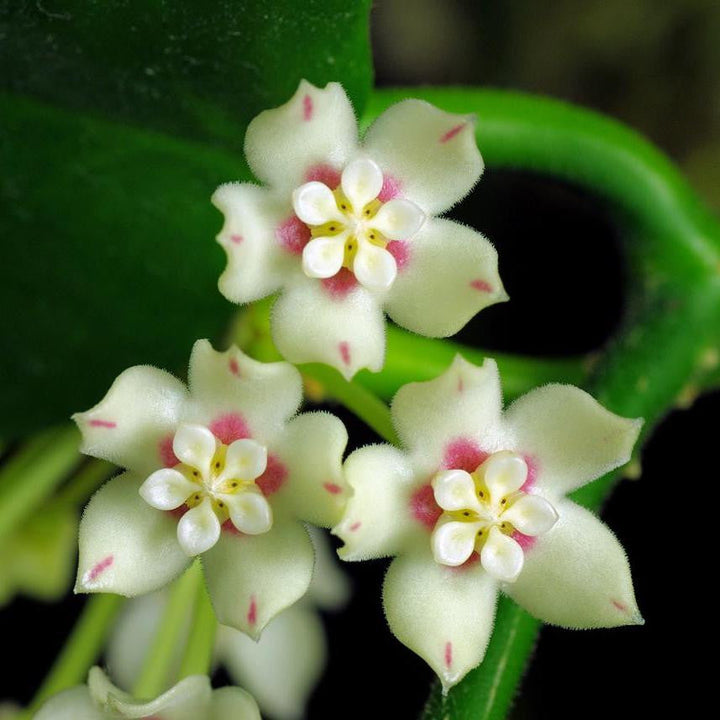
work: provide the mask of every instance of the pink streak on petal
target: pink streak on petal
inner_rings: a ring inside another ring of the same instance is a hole
[[[111,429],[115,428],[118,425],[113,421],[109,421],[98,419],[90,420],[89,425],[92,427],[99,427]]]
[[[537,542],[537,538],[533,536],[526,535],[516,530],[513,534],[512,537],[520,546],[524,552],[531,550]]]
[[[446,668],[450,669],[452,665],[453,654],[452,651],[452,642],[447,642],[445,646],[444,657]]]
[[[242,243],[244,239],[242,235],[236,234],[234,234],[230,236],[230,240],[235,244],[239,244],[238,245]]]
[[[409,245],[407,242],[400,240],[393,240],[387,244],[386,249],[395,259],[398,271],[401,272],[407,265],[411,258],[411,253]]]
[[[321,282],[323,287],[328,293],[333,300],[342,300],[359,285],[353,273],[346,268],[342,268],[337,274],[329,278],[322,279]]]
[[[481,292],[492,293],[492,286],[487,282],[481,279],[475,279],[470,282],[470,287]]]
[[[336,189],[341,184],[341,173],[333,167],[327,164],[320,164],[310,167],[305,174],[305,182],[317,181],[324,184],[331,189]]]
[[[478,447],[472,440],[465,438],[459,438],[450,442],[445,449],[443,463],[443,468],[448,469],[461,469],[470,473],[475,471],[487,458],[489,454]]]
[[[628,608],[625,604],[617,600],[614,599],[611,601],[614,607],[620,611],[626,613]]]
[[[397,197],[401,194],[401,183],[395,177],[388,175],[384,175],[383,181],[383,185],[377,198],[382,202],[386,202]]]
[[[430,484],[426,484],[417,489],[411,496],[409,504],[410,510],[413,518],[419,522],[429,530],[433,529],[443,511],[435,500],[433,488]]]
[[[303,118],[306,122],[312,119],[314,107],[313,106],[313,101],[310,95],[306,94],[303,99]]]
[[[90,571],[87,576],[87,581],[90,582],[94,581],[97,577],[113,564],[114,558],[112,555],[106,557],[95,565]]]
[[[255,626],[257,622],[257,602],[254,594],[251,598],[250,605],[247,614],[247,621],[250,626]]]
[[[246,438],[250,438],[251,434],[247,425],[242,416],[236,413],[229,413],[219,417],[210,423],[209,429],[220,441],[226,445],[230,444],[236,440]]]
[[[286,481],[288,475],[288,471],[286,467],[275,455],[269,454],[267,458],[267,464],[265,472],[255,481],[260,490],[266,497],[280,490]]]
[[[353,532],[357,531],[361,526],[362,522],[357,521],[355,522],[349,526],[349,531]]]
[[[275,235],[283,249],[293,255],[301,255],[305,246],[309,241],[311,237],[310,230],[297,216],[293,215],[276,228]]]
[[[442,135],[439,140],[440,143],[445,143],[457,136],[465,127],[467,123],[462,123],[452,128]]]
[[[521,486],[520,491],[525,492],[529,492],[535,484],[539,468],[538,461],[535,457],[528,455],[523,456],[528,468],[528,474],[525,483]]]
[[[343,492],[343,488],[335,483],[327,482],[322,485],[329,494],[337,495]]]
[[[457,391],[460,395],[464,390],[464,382],[462,377],[461,376],[458,380],[457,385]]]
[[[232,374],[236,376],[240,376],[240,369],[239,364],[236,358],[230,358],[229,363],[229,369]]]
[[[173,450],[173,435],[169,434],[160,440],[158,444],[158,451],[164,467],[171,468],[180,463]]]
[[[338,350],[340,354],[342,360],[345,365],[349,366],[351,362],[351,352],[349,343],[347,341],[343,341],[338,344]]]

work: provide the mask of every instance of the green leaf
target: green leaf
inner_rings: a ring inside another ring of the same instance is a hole
[[[245,124],[261,110],[284,103],[292,94],[301,78],[323,85],[334,79],[343,83],[359,113],[363,108],[371,86],[372,74],[368,25],[370,0],[273,0],[206,0],[202,2],[162,2],[143,0],[44,0],[40,2],[3,3],[0,12],[0,65],[3,69],[0,89],[28,95],[68,109],[87,111],[192,138],[208,139],[241,149]]]

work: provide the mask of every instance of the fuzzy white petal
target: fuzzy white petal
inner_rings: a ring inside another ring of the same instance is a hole
[[[200,504],[186,512],[179,520],[177,530],[178,542],[186,554],[191,557],[201,554],[213,547],[217,542],[220,536],[221,528],[219,521],[212,507],[210,499],[206,497]]]
[[[526,481],[528,476],[528,467],[526,461],[517,454],[506,451],[502,451],[492,454],[483,464],[481,470],[482,476],[490,492],[493,501],[497,503],[505,496],[520,489]]]
[[[232,523],[239,531],[248,535],[256,535],[264,533],[271,529],[273,521],[273,515],[271,507],[261,492],[257,491],[245,491],[234,494],[222,494],[217,497],[226,503]]]
[[[304,714],[305,707],[313,690],[320,679],[325,666],[327,653],[323,625],[317,613],[295,605],[282,612],[267,625],[258,643],[232,628],[221,627],[219,661],[225,665],[231,678],[239,685],[248,689],[257,700],[264,713],[280,720],[300,720]]]
[[[346,235],[341,236],[317,237],[311,240],[305,247],[302,254],[302,264],[303,270],[308,277],[315,278],[328,278],[337,274],[343,265],[344,255],[344,242]]]
[[[196,720],[207,717],[210,710],[212,692],[209,679],[205,676],[197,675],[186,677],[160,696],[148,702],[137,700],[114,686],[100,668],[94,666],[89,673],[88,684],[90,693],[97,705],[105,710],[105,717],[113,717],[138,719],[153,716],[160,716],[165,720]]]
[[[163,468],[150,475],[140,487],[139,492],[142,498],[153,507],[160,510],[172,510],[181,506],[191,494],[200,489],[200,485],[189,480],[183,474],[176,470],[168,468]]]
[[[226,479],[253,480],[260,476],[265,470],[267,465],[267,451],[265,447],[250,439],[240,439],[233,442],[228,446],[223,470],[220,479]]]
[[[413,238],[422,226],[425,220],[425,214],[415,203],[404,199],[392,199],[383,205],[369,223],[373,228],[378,230],[387,238],[394,240],[403,240]]]
[[[443,509],[448,511],[470,509],[482,512],[483,509],[478,500],[474,480],[467,471],[454,469],[441,472],[432,479],[432,485],[436,502]]]
[[[523,568],[524,556],[522,548],[515,540],[499,531],[496,527],[491,527],[488,537],[481,551],[480,556],[482,566],[486,572],[497,580],[503,582],[514,582]]]
[[[160,444],[165,437],[174,431],[187,398],[187,392],[183,384],[167,372],[148,366],[135,366],[125,371],[118,376],[101,402],[91,409],[73,416],[82,434],[81,452],[110,461],[118,465],[147,475],[161,465]]]
[[[33,720],[106,720],[107,715],[94,703],[87,686],[79,686],[61,692],[47,700],[33,717]]]
[[[199,340],[194,345],[190,360],[189,373],[189,383],[192,394],[192,402],[188,404],[184,417],[185,421],[205,425],[214,431],[217,424],[228,418],[236,418],[247,426],[250,436],[265,445],[281,430],[285,423],[297,410],[302,399],[302,382],[299,372],[287,362],[261,363],[252,359],[233,346],[225,352],[216,352],[207,340]],[[222,441],[229,442],[227,438],[220,437]]]
[[[624,550],[612,532],[590,512],[567,500],[562,500],[556,507],[560,519],[550,531],[538,537],[534,546],[525,553],[525,564],[520,576],[506,591],[515,601],[536,617],[546,622],[572,628],[607,627],[643,623],[635,601],[629,566]]]
[[[375,297],[363,288],[357,288],[344,297],[332,297],[318,281],[304,278],[284,291],[274,306],[272,317],[272,334],[277,350],[292,363],[321,362],[335,367],[348,379],[363,367],[378,372],[383,366],[385,347],[385,321],[380,307]]]
[[[426,472],[436,472],[443,464],[450,449],[456,442],[473,443],[485,453],[501,449],[503,440],[500,434],[500,416],[502,401],[499,375],[495,361],[487,359],[480,368],[471,364],[458,355],[444,373],[432,381],[409,383],[400,388],[392,401],[393,422],[402,442],[411,452],[416,466]],[[451,463],[448,468],[458,467]],[[476,468],[462,468],[471,471]]]
[[[341,185],[343,192],[352,205],[355,212],[359,212],[368,203],[377,198],[383,186],[383,175],[377,164],[369,158],[359,158],[348,164],[342,172]]]
[[[211,463],[217,448],[217,441],[212,432],[205,427],[198,425],[183,424],[178,428],[173,439],[173,452],[179,461],[186,464],[199,471],[203,477],[209,475]]]
[[[526,535],[535,536],[542,534],[550,530],[557,521],[558,515],[553,506],[544,498],[538,495],[524,495],[515,502],[503,514],[502,519],[511,523],[517,530]]]
[[[554,494],[565,494],[579,487],[628,461],[643,421],[623,418],[608,411],[586,392],[572,386],[552,384],[534,390],[515,401],[506,412],[505,421],[514,438],[518,452],[532,456],[537,465],[537,485],[544,491]]]
[[[338,522],[349,494],[342,468],[342,456],[348,441],[348,436],[344,424],[336,417],[326,412],[312,412],[299,415],[288,423],[273,450],[287,469],[288,475],[276,501],[288,507],[292,515],[315,525],[330,527]]]
[[[261,720],[260,712],[256,702],[252,695],[241,688],[228,686],[216,690],[212,693],[211,702],[211,709],[207,720]]]
[[[298,218],[308,225],[321,225],[334,220],[340,222],[344,221],[344,217],[339,211],[333,192],[323,183],[316,181],[310,181],[293,190],[292,199],[293,208]]]
[[[446,210],[467,195],[479,178],[484,166],[476,144],[473,117],[447,113],[426,102],[409,98],[387,109],[368,130],[363,146],[365,151],[378,162],[384,174],[392,177],[400,183],[403,196],[417,203],[426,213],[437,214]]]
[[[236,303],[248,303],[267,296],[281,287],[288,260],[276,238],[276,230],[292,213],[289,202],[273,195],[263,188],[245,183],[227,183],[219,187],[212,196],[212,202],[224,215],[225,221],[216,239],[227,253],[227,265],[218,282],[220,292],[229,300]]]
[[[436,562],[445,565],[455,567],[460,566],[468,560],[474,551],[477,532],[482,527],[481,523],[462,522],[450,519],[440,519],[432,533],[431,542],[433,556]]]
[[[303,80],[292,98],[280,107],[262,112],[249,123],[245,139],[245,154],[250,167],[257,178],[278,187],[297,187],[305,179],[307,171],[316,164],[327,163],[337,168],[341,168],[355,151],[357,140],[357,124],[352,107],[342,87],[336,83],[330,83],[322,90]]]
[[[265,625],[278,613],[295,602],[306,592],[312,576],[314,556],[312,544],[304,527],[298,522],[277,518],[271,530],[261,535],[249,536],[223,532],[219,542],[203,556],[202,561],[209,593],[218,621],[242,631],[257,639]]]
[[[432,337],[445,337],[455,334],[476,314],[485,307],[508,299],[498,273],[498,259],[496,250],[481,234],[470,228],[446,219],[430,218],[408,245],[408,259],[388,294],[385,307],[391,318],[400,325],[420,334]]]
[[[128,596],[143,594],[162,587],[181,574],[190,562],[178,544],[176,536],[177,520],[168,514],[150,507],[138,494],[143,478],[129,473],[125,473],[109,481],[92,497],[83,514],[79,532],[79,561],[76,592],[110,592]]]
[[[353,264],[353,271],[358,281],[362,285],[370,290],[377,291],[383,291],[391,286],[397,274],[397,264],[392,254],[385,249],[365,241],[360,243]]]
[[[345,476],[352,492],[341,522],[333,529],[333,534],[338,535],[345,544],[338,552],[343,560],[363,560],[396,554],[407,542],[409,537],[417,530],[417,522],[411,518],[410,497],[418,484],[405,454],[389,445],[375,445],[356,450],[348,458],[345,464]]]
[[[493,626],[497,591],[495,581],[477,565],[461,569],[445,567],[437,564],[427,552],[398,557],[392,563],[385,579],[383,594],[386,616],[391,629],[399,640],[423,658],[439,676],[445,691],[457,683],[483,659]]]

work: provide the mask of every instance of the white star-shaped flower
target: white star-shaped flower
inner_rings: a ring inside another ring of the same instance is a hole
[[[393,421],[405,451],[384,444],[361,448],[350,455],[345,464],[346,479],[353,491],[340,524],[333,530],[345,543],[339,554],[348,561],[396,555],[385,578],[384,605],[390,628],[402,642],[423,657],[441,678],[446,691],[482,660],[491,634],[498,590],[507,594],[528,611],[545,622],[573,628],[608,627],[642,622],[636,604],[626,555],[614,535],[593,514],[567,499],[564,495],[628,461],[642,423],[611,414],[586,393],[568,385],[548,385],[526,394],[504,411],[496,362],[487,359],[482,367],[473,366],[458,356],[450,368],[434,381],[404,385],[392,402]]]
[[[218,620],[256,637],[271,618],[305,594],[313,574],[313,548],[303,521],[327,527],[338,521],[347,492],[341,465],[347,434],[341,420],[325,412],[310,412],[295,416],[303,396],[300,373],[288,363],[259,364],[234,348],[223,353],[214,351],[207,341],[198,341],[192,350],[188,389],[169,373],[144,365],[122,372],[99,405],[74,417],[83,435],[82,451],[125,467],[127,472],[109,481],[93,496],[82,518],[79,541],[80,555],[76,590],[84,592],[112,592],[132,597],[160,588],[182,573],[196,555],[202,554],[203,571]]]
[[[359,143],[356,118],[343,88],[335,82],[320,90],[303,80],[293,98],[281,107],[261,113],[249,125],[245,140],[246,157],[254,175],[267,186],[231,183],[219,187],[212,200],[225,216],[225,223],[217,238],[228,254],[228,265],[219,282],[221,292],[234,303],[248,303],[280,291],[272,316],[271,329],[277,349],[292,363],[319,361],[336,367],[348,378],[364,367],[377,371],[383,366],[385,342],[384,310],[397,324],[426,336],[443,337],[454,334],[483,307],[508,299],[497,272],[497,253],[479,232],[438,216],[470,192],[484,168],[476,144],[473,117],[449,114],[423,101],[410,99],[396,104],[379,117]]]

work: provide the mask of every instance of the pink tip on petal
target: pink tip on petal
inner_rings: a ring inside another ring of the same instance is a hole
[[[176,456],[173,449],[173,434],[168,434],[158,442],[158,450],[163,467],[171,468],[180,463],[179,459]]]
[[[430,484],[426,484],[417,489],[411,496],[409,504],[412,517],[419,522],[429,530],[434,528],[442,512],[442,510],[436,502],[433,489]]]
[[[444,657],[446,668],[450,669],[452,665],[453,656],[452,647],[452,642],[447,642],[445,646],[444,653]]]
[[[351,362],[351,352],[349,343],[346,341],[341,341],[338,345],[338,350],[341,358],[343,362],[346,366],[349,366]]]
[[[526,535],[516,530],[513,532],[512,537],[520,546],[524,552],[531,550],[537,542],[537,538],[533,536]]]
[[[312,99],[310,95],[306,94],[303,98],[303,120],[307,122],[311,120],[313,115],[314,108]]]
[[[343,490],[341,486],[335,483],[331,482],[327,482],[323,484],[324,489],[329,493],[335,495],[341,494]]]
[[[612,603],[615,608],[622,612],[626,613],[628,609],[626,605],[618,600],[612,599]]]
[[[257,602],[254,594],[251,598],[249,608],[247,614],[247,621],[250,626],[255,626],[257,622]]]
[[[231,243],[238,244],[238,245],[242,243],[244,239],[242,235],[236,234],[234,234],[230,236]]]
[[[317,181],[324,184],[331,189],[335,190],[341,184],[341,173],[333,167],[327,164],[320,164],[310,167],[305,174],[305,182]]]
[[[97,579],[97,577],[113,564],[115,558],[111,555],[106,557],[96,564],[91,569],[86,576],[86,581],[91,582]]]
[[[274,455],[268,454],[265,472],[255,481],[261,491],[266,497],[275,493],[281,489],[287,479],[288,471],[285,465]]]
[[[247,425],[242,416],[236,413],[228,413],[217,418],[209,424],[209,429],[220,441],[226,445],[230,444],[236,440],[246,438],[250,438],[251,434]]]
[[[464,122],[455,126],[446,132],[440,137],[439,142],[441,143],[445,143],[451,140],[455,137],[466,127],[466,123]]]
[[[401,184],[397,179],[390,175],[384,175],[383,180],[383,185],[378,196],[379,200],[384,203],[399,196],[401,193]]]
[[[229,369],[232,374],[236,376],[240,376],[240,369],[239,364],[236,358],[230,358],[229,363]]]
[[[89,426],[94,427],[98,427],[110,429],[116,428],[117,425],[116,422],[99,419],[94,419],[89,421]]]
[[[481,292],[492,293],[492,286],[487,282],[483,280],[478,278],[479,279],[473,279],[470,283],[470,287]]]
[[[356,531],[360,528],[362,524],[360,521],[356,521],[349,526],[349,530],[352,532]]]
[[[395,259],[398,271],[401,272],[406,266],[410,260],[411,253],[409,245],[407,242],[400,240],[392,240],[387,244],[386,249]]]
[[[487,458],[489,454],[478,447],[472,440],[465,438],[459,438],[450,442],[445,449],[443,461],[443,467],[446,469],[461,469],[470,473],[475,471]]]
[[[339,272],[335,275],[321,280],[322,286],[333,300],[342,300],[359,285],[354,274],[346,268],[341,268]]]
[[[275,235],[283,249],[289,253],[295,255],[301,255],[305,246],[309,241],[311,237],[310,230],[297,216],[293,215],[276,228]]]

